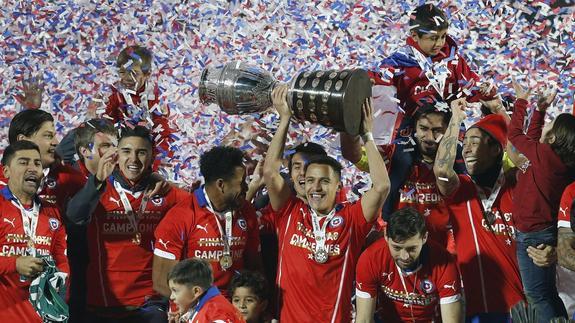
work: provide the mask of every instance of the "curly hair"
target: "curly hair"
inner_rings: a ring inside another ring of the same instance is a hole
[[[234,175],[235,168],[239,166],[243,166],[244,158],[244,153],[238,148],[227,146],[217,146],[206,152],[200,157],[200,171],[204,178],[206,184],[210,183],[220,178],[225,181],[231,179]]]
[[[267,300],[269,296],[269,291],[267,282],[264,276],[258,272],[248,271],[244,271],[239,274],[234,276],[229,286],[229,295],[233,296],[235,289],[241,287],[248,288],[257,296],[259,300]]]

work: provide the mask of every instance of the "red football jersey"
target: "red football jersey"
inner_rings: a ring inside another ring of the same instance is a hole
[[[181,260],[194,257],[208,260],[212,266],[215,286],[219,288],[223,294],[226,294],[228,285],[236,271],[244,269],[247,259],[256,259],[259,255],[260,245],[257,219],[254,208],[247,202],[238,210],[232,214],[232,237],[230,249],[233,262],[231,267],[224,270],[219,262],[223,254],[223,243],[217,220],[225,232],[225,219],[221,219],[209,210],[203,187],[195,190],[192,196],[169,211],[159,225],[155,232],[155,245],[154,254],[160,257],[173,260]]]
[[[397,205],[397,209],[405,207],[412,207],[419,211],[425,218],[430,240],[434,241],[445,248],[448,248],[448,237],[450,233],[451,227],[449,220],[449,212],[441,195],[436,186],[436,178],[433,170],[433,166],[420,161],[415,161],[411,169],[409,176],[404,183],[399,192],[400,196]]]
[[[558,227],[572,228],[571,224],[572,222],[571,213],[573,212],[572,207],[575,200],[575,183],[573,183],[568,186],[563,193],[561,200],[560,205],[558,216]]]
[[[379,300],[381,307],[380,316],[387,322],[410,322],[415,320],[419,322],[441,322],[440,304],[447,304],[459,301],[462,297],[460,275],[454,258],[442,247],[430,241],[422,250],[420,257],[421,267],[413,272],[405,273],[397,267],[389,251],[389,247],[385,239],[379,239],[361,254],[357,265],[356,280],[356,296],[360,298],[375,298],[382,294],[383,299]]]
[[[454,233],[457,258],[463,280],[466,302],[466,316],[471,316],[481,313],[508,313],[513,305],[524,299],[523,290],[516,258],[516,246],[514,238],[515,229],[512,217],[513,198],[512,193],[515,183],[513,174],[507,174],[506,180],[492,206],[491,210],[494,214],[492,226],[488,224],[488,220],[483,213],[483,207],[474,183],[468,175],[459,175],[460,187],[451,197],[445,199],[451,214],[451,221]]]
[[[330,222],[326,229],[326,245],[329,255],[327,262],[322,264],[315,261],[313,255],[315,241],[310,211],[307,205],[301,200],[292,195],[283,208],[277,211],[274,224],[277,229],[279,248],[278,273],[276,282],[279,291],[280,317],[280,322],[351,322],[351,301],[356,263],[367,235],[373,224],[366,221],[359,201],[349,204],[341,204],[336,207],[337,212]],[[320,226],[325,221],[325,217],[320,220]]]
[[[210,298],[204,303],[202,305],[201,309],[193,315],[187,322],[191,323],[246,323],[239,312],[221,293]]]
[[[20,256],[25,255],[27,250],[27,242],[20,210],[10,201],[11,194],[5,186],[0,197],[0,216],[2,220],[0,224],[0,246],[1,250],[0,265],[0,318],[16,322],[43,322],[29,301],[29,292],[30,280],[20,281],[16,268],[16,259]],[[38,256],[51,255],[60,271],[69,273],[69,267],[66,255],[66,233],[58,209],[52,205],[42,202],[39,213],[34,246]]]
[[[123,207],[119,193],[115,188],[112,179],[108,179],[106,187],[92,216],[88,229],[88,240],[90,244],[90,256],[91,262],[87,272],[88,282],[87,305],[102,307],[125,306],[141,306],[149,295],[158,295],[153,290],[152,271],[154,240],[154,231],[168,210],[178,202],[188,197],[189,193],[177,188],[173,188],[163,197],[152,198],[147,203],[144,214],[138,221],[138,230],[142,236],[139,244],[133,243],[135,233]],[[138,212],[143,196],[143,192],[125,192],[134,212]]]

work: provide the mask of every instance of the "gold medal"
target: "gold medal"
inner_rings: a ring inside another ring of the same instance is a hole
[[[140,232],[136,232],[136,233],[133,239],[132,238],[132,243],[136,245],[140,245],[141,243],[141,234]]]
[[[229,269],[232,265],[233,264],[233,260],[230,254],[226,254],[222,255],[219,262],[221,267],[225,270]]]

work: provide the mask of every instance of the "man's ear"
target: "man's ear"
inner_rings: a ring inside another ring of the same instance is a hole
[[[556,141],[556,137],[555,134],[552,134],[548,136],[548,144],[552,144]]]
[[[3,167],[2,165],[3,170],[3,174],[4,178],[9,179],[10,177],[10,170],[8,165],[4,165]]]
[[[81,156],[84,160],[87,159],[91,158],[93,156],[91,151],[86,147],[79,147],[79,152]]]
[[[26,136],[22,134],[18,134],[16,138],[17,141],[23,140],[27,140],[29,138],[27,137]]]
[[[409,33],[409,34],[413,39],[417,41],[419,37],[416,31],[415,30],[411,30]]]
[[[219,190],[223,193],[224,193],[224,180],[222,178],[218,178],[215,183]]]
[[[423,243],[425,244],[427,242],[429,234],[429,232],[426,232],[423,237]]]

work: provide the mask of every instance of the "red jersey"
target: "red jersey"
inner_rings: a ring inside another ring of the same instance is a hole
[[[399,200],[396,207],[398,209],[405,207],[412,207],[425,217],[427,227],[429,234],[429,239],[436,242],[445,248],[448,248],[448,237],[451,227],[449,220],[449,213],[444,201],[436,185],[436,178],[433,170],[433,166],[419,160],[414,162],[409,175],[399,191]]]
[[[279,252],[278,271],[276,283],[278,287],[281,307],[280,322],[351,322],[351,301],[356,264],[366,237],[373,224],[367,222],[363,214],[360,201],[337,205],[335,214],[326,228],[326,246],[329,256],[328,261],[322,264],[314,260],[315,241],[310,209],[303,201],[293,195],[286,203],[284,207],[276,212],[274,224],[278,233]],[[324,216],[319,223],[321,227],[326,220]]]
[[[563,193],[560,204],[558,216],[558,227],[570,228],[571,229],[575,228],[575,219],[571,216],[575,211],[573,210],[575,201],[575,182],[568,186]]]
[[[105,112],[105,116],[110,118],[114,124],[130,122],[134,125],[144,123],[151,131],[154,138],[156,155],[160,157],[171,156],[170,144],[174,141],[171,136],[175,131],[171,129],[169,119],[170,111],[168,105],[164,104],[160,105],[158,85],[156,85],[152,93],[147,93],[145,88],[140,90],[134,94],[126,94],[126,96],[116,88],[112,87],[112,93],[108,98]]]
[[[512,306],[524,299],[523,290],[516,258],[516,246],[514,238],[515,229],[512,217],[513,198],[512,191],[515,186],[514,175],[512,171],[507,176],[490,210],[493,214],[493,222],[489,226],[489,219],[484,215],[482,203],[478,194],[478,190],[470,177],[466,175],[459,175],[460,185],[457,191],[451,196],[445,199],[451,214],[451,221],[454,233],[457,258],[462,276],[465,292],[466,302],[466,316],[473,316],[480,313],[509,313]]]
[[[478,89],[479,76],[471,70],[466,61],[457,51],[457,46],[453,38],[447,37],[445,45],[437,55],[429,57],[421,51],[416,41],[409,37],[406,41],[406,45],[397,52],[382,62],[382,70],[378,72],[369,72],[376,85],[386,85],[395,86],[397,90],[397,96],[406,116],[411,117],[420,105],[421,100],[438,99],[445,101],[454,100],[461,91],[469,102],[476,102],[482,99],[488,99],[493,96],[495,91],[488,97],[483,97]],[[432,62],[428,67],[424,65],[425,61]],[[440,81],[445,77],[444,83]]]
[[[241,315],[235,307],[223,296],[219,293],[217,287],[211,287],[202,297],[188,321],[190,323],[245,323],[245,322]]]
[[[13,322],[43,322],[29,301],[29,288],[31,280],[20,281],[16,268],[16,258],[27,254],[27,241],[20,209],[11,201],[13,197],[7,186],[1,190],[0,201],[0,216],[2,220],[0,224],[0,245],[1,249],[0,266],[0,318]],[[51,255],[58,269],[63,272],[69,273],[68,260],[66,256],[66,233],[58,209],[52,205],[41,201],[34,241],[37,256]]]
[[[130,222],[119,193],[114,186],[114,178],[108,178],[106,185],[105,192],[101,195],[88,227],[88,237],[91,262],[87,272],[88,282],[87,305],[101,307],[128,306],[141,306],[148,296],[157,295],[153,290],[152,272],[154,237],[154,231],[168,210],[178,202],[188,197],[189,193],[177,188],[172,188],[165,196],[152,198],[147,203],[143,215],[136,213],[138,231],[141,235],[140,243],[134,243],[135,235],[133,226]],[[143,197],[143,191],[132,192],[124,189],[127,197],[134,212],[139,213]]]
[[[194,257],[204,259],[210,262],[213,271],[214,283],[223,293],[227,293],[227,288],[235,272],[245,268],[246,260],[258,258],[260,245],[257,219],[254,208],[247,202],[243,204],[241,208],[232,214],[231,240],[230,249],[233,262],[230,268],[223,269],[220,262],[224,249],[224,243],[220,229],[225,233],[225,220],[211,211],[208,206],[208,200],[202,187],[195,190],[193,196],[180,203],[168,212],[155,231],[155,244],[154,255],[171,260],[181,260]]]
[[[40,198],[47,203],[57,206],[59,209],[60,213],[64,212],[68,201],[82,188],[86,181],[86,179],[80,171],[68,165],[63,165],[59,163],[54,163],[49,169],[48,173],[43,178],[39,195]],[[8,179],[1,175],[0,176],[0,189],[8,185]]]
[[[357,265],[356,282],[356,297],[361,298],[376,298],[378,294],[384,296],[379,302],[381,306],[380,316],[387,322],[441,322],[440,304],[448,304],[462,300],[460,275],[454,258],[442,247],[432,242],[425,245],[422,249],[420,256],[420,267],[412,272],[406,273],[396,265],[389,251],[389,247],[385,239],[379,239],[364,251],[360,257]]]

